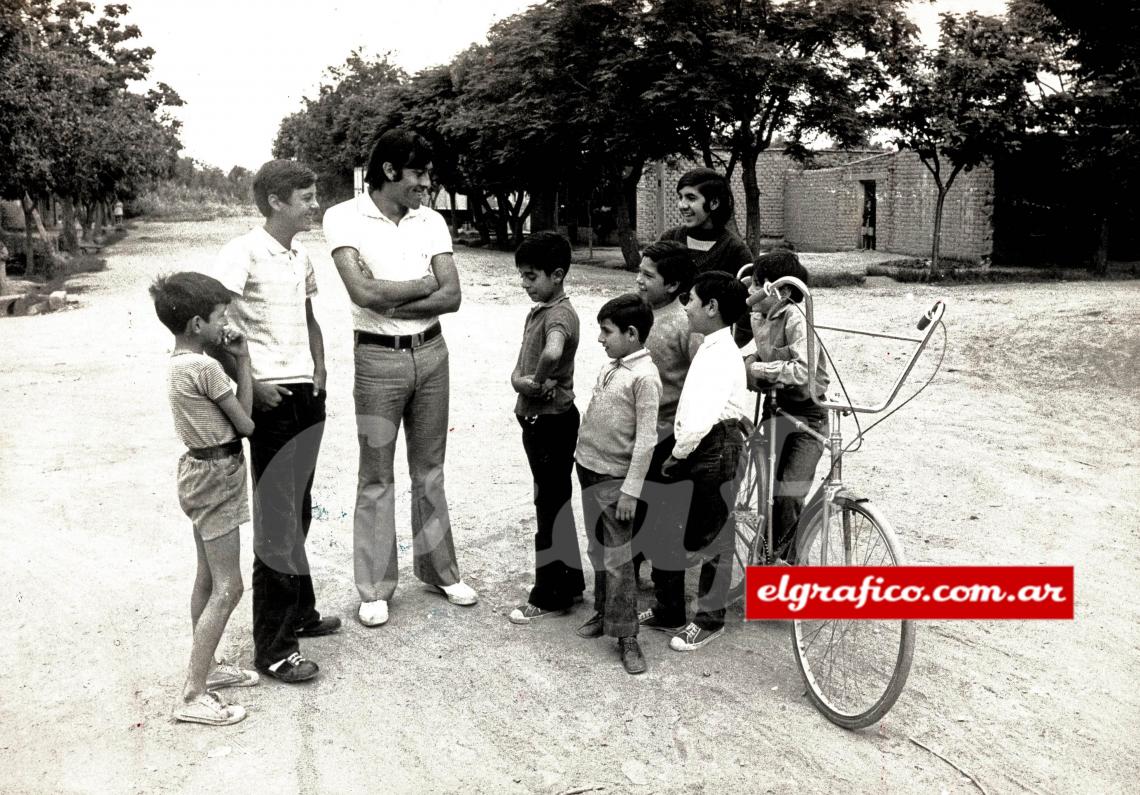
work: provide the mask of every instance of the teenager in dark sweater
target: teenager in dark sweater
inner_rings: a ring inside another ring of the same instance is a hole
[[[682,242],[691,250],[698,274],[710,271],[724,271],[735,276],[741,267],[752,263],[753,255],[745,243],[726,226],[733,215],[733,198],[727,179],[715,170],[703,167],[690,170],[681,176],[677,184],[678,203],[682,224],[665,232],[660,239]]]

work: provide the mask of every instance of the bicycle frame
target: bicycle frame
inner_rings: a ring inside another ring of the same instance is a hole
[[[814,321],[813,301],[810,290],[802,281],[793,277],[783,277],[765,287],[769,294],[785,286],[795,287],[803,295],[804,311],[807,327],[808,363],[808,387],[815,403],[829,412],[829,435],[825,437],[776,406],[776,388],[767,389],[757,397],[754,422],[760,428],[761,399],[768,401],[768,415],[773,421],[778,414],[790,419],[796,429],[818,439],[829,453],[830,467],[821,487],[823,491],[823,528],[830,527],[831,507],[836,497],[845,490],[842,480],[842,462],[843,450],[840,426],[842,416],[847,413],[882,413],[893,403],[944,314],[945,304],[939,299],[919,321],[917,327],[926,333],[920,337],[907,337],[844,327],[817,325]],[[820,398],[816,384],[818,355],[816,329],[822,329],[870,337],[913,342],[916,346],[886,399],[878,405],[857,405],[849,400],[843,403]],[[768,436],[765,512],[766,542],[765,563],[772,564],[774,555],[772,530],[773,526],[776,458],[774,426]],[[821,560],[827,561],[828,532],[824,532],[821,541]],[[843,534],[846,546],[850,530],[845,527]],[[844,550],[846,556],[851,550]]]

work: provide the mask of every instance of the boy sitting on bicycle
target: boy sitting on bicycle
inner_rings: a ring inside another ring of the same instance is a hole
[[[776,405],[786,414],[796,418],[820,435],[827,436],[827,411],[814,403],[808,388],[807,328],[805,316],[798,306],[804,297],[792,286],[769,295],[765,285],[785,276],[796,277],[810,287],[808,273],[794,252],[779,250],[762,255],[755,260],[748,302],[756,348],[756,354],[747,358],[750,388],[755,390],[776,389]],[[775,433],[777,457],[772,534],[775,556],[794,564],[796,556],[794,540],[798,520],[823,450],[822,442],[807,433],[797,429],[789,418],[781,415],[769,417],[769,405],[765,404],[763,420],[769,432]],[[824,356],[819,355],[815,377],[816,396],[823,396],[829,383]]]

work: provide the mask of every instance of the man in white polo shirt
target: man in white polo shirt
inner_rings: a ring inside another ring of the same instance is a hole
[[[300,654],[298,638],[329,634],[339,628],[341,619],[318,614],[305,545],[312,518],[311,489],[325,421],[325,370],[323,338],[310,301],[317,291],[312,262],[294,236],[309,229],[318,210],[314,173],[303,164],[276,159],[265,164],[253,178],[254,199],[266,219],[265,224],[229,242],[222,249],[212,274],[237,297],[229,307],[230,324],[246,337],[251,357],[254,390],[253,419],[256,427],[249,441],[254,485],[253,625],[255,665],[260,671],[287,683],[302,682],[317,675],[318,665]]]
[[[395,129],[381,135],[372,150],[365,176],[369,192],[330,208],[324,216],[324,231],[335,264],[351,298],[355,337],[355,399],[360,449],[358,487],[354,521],[354,574],[361,602],[357,617],[366,626],[378,626],[388,621],[388,604],[397,586],[398,566],[394,503],[394,450],[399,427],[404,426],[412,491],[411,517],[415,576],[444,594],[453,604],[472,605],[478,600],[475,591],[461,581],[452,538],[443,473],[448,424],[449,392],[448,351],[437,316],[457,311],[462,297],[449,232],[440,214],[422,204],[428,196],[432,155],[428,143],[416,133]]]

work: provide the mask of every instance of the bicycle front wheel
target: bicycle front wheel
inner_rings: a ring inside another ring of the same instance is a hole
[[[792,625],[792,638],[796,661],[803,676],[810,700],[828,719],[845,729],[859,729],[875,724],[891,709],[905,686],[913,656],[915,627],[911,620],[795,620]],[[832,503],[828,527],[824,527],[822,504],[805,521],[798,545],[798,565],[823,566],[897,566],[905,563],[895,533],[882,515],[869,502],[842,495]]]
[[[740,600],[744,593],[746,567],[750,565],[761,565],[766,544],[764,530],[764,507],[760,501],[763,492],[766,464],[755,444],[750,441],[745,446],[735,490],[735,497],[730,518],[733,528],[734,543],[732,572],[727,604],[732,604]]]

